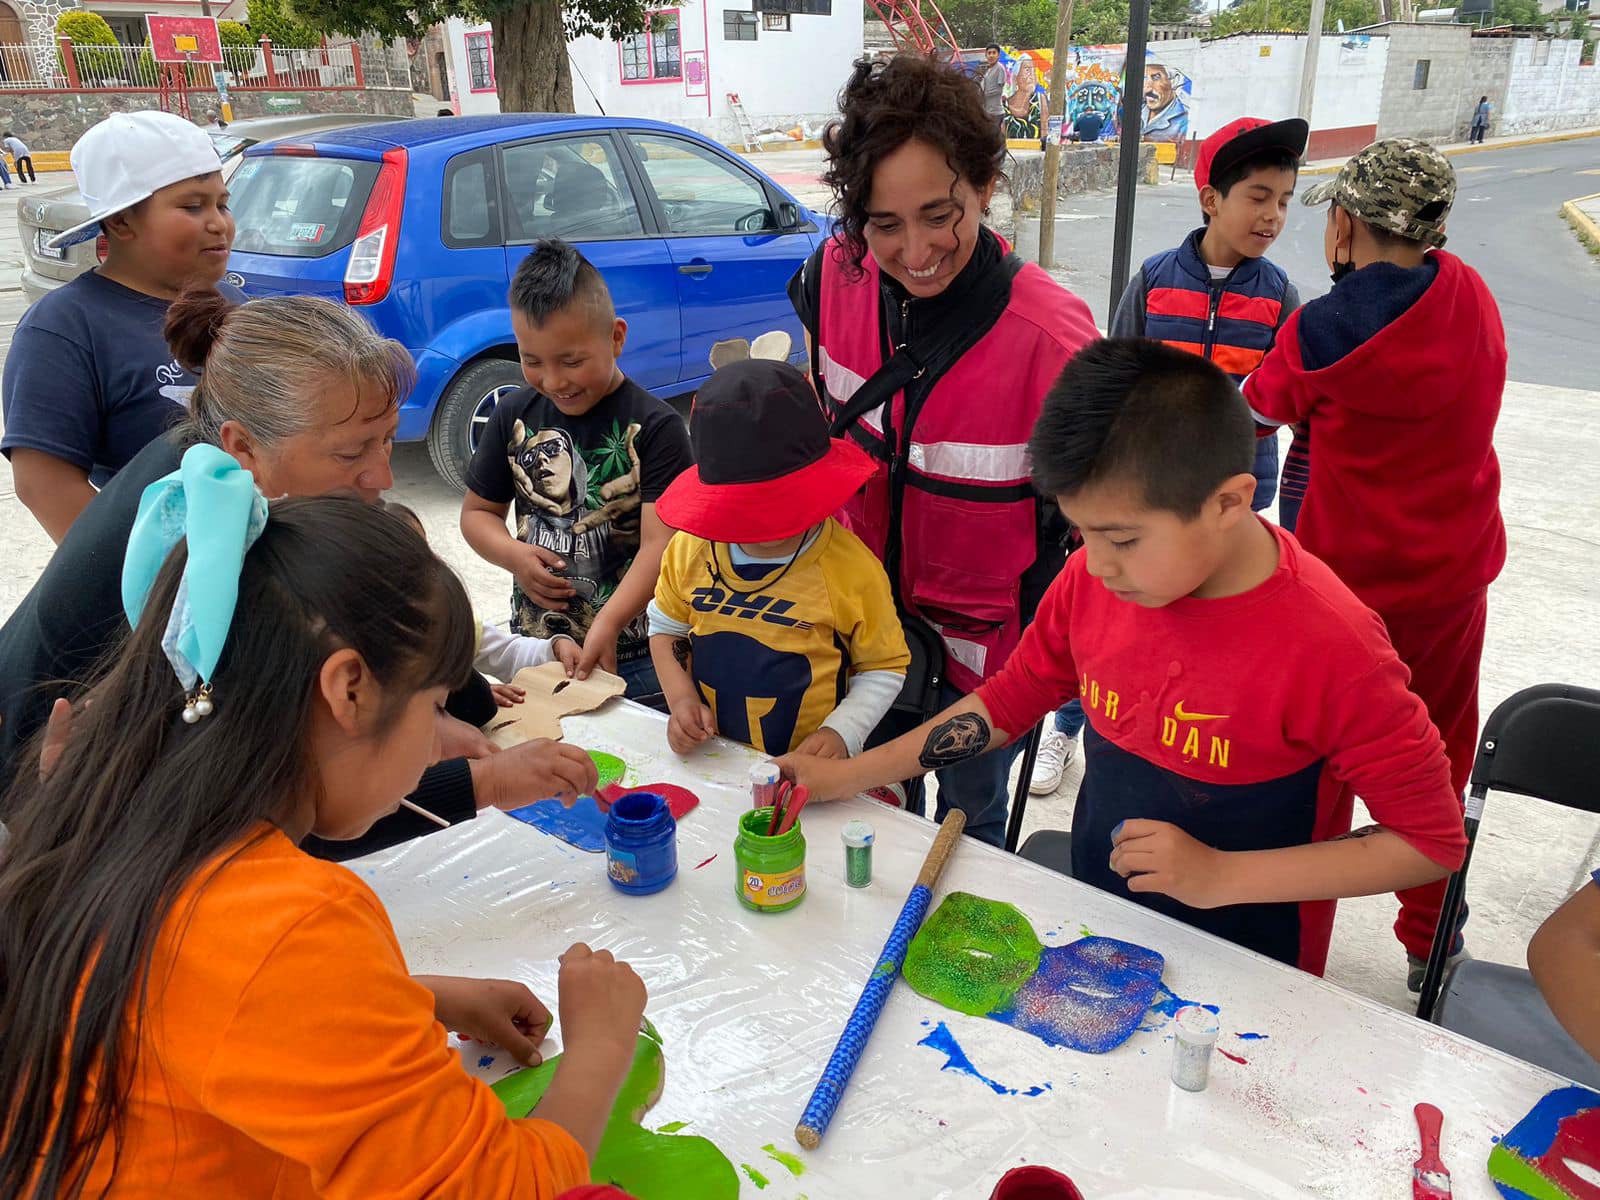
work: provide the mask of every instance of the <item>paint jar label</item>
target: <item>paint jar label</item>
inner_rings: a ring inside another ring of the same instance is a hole
[[[639,878],[637,857],[633,854],[608,848],[607,861],[607,873],[612,880],[621,884],[635,884]]]
[[[758,907],[776,907],[792,904],[804,894],[806,887],[804,864],[789,871],[763,873],[746,869],[742,874],[742,888],[744,900]]]

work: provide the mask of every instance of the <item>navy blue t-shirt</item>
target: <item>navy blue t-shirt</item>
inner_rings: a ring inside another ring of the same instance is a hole
[[[90,270],[36,302],[21,319],[7,355],[0,398],[3,402],[4,432],[0,447],[9,459],[14,448],[32,449],[68,461],[88,471],[91,482],[100,488],[147,444],[172,426],[184,412],[196,380],[175,361],[161,333],[169,302],[128,289]],[[225,283],[218,287],[231,301],[242,302],[243,293]]]

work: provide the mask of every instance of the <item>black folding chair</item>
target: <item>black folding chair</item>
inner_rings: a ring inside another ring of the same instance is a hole
[[[943,708],[939,699],[945,664],[944,645],[937,631],[920,618],[902,612],[901,619],[911,657],[901,694],[891,706],[891,710],[914,714],[919,724],[937,715]],[[1005,845],[1006,851],[1015,852],[1028,794],[1028,787],[1041,738],[1042,724],[1033,729],[1024,745],[1022,770],[1012,800]],[[925,789],[923,776],[906,783],[906,804],[908,811],[922,812]]]
[[[1600,1067],[1560,1028],[1526,969],[1468,959],[1445,971],[1458,931],[1468,870],[1489,790],[1525,795],[1586,812],[1600,813],[1600,692],[1570,685],[1544,684],[1522,690],[1498,705],[1481,731],[1465,809],[1467,857],[1449,881],[1418,1004],[1418,1016],[1579,1081],[1600,1087]]]

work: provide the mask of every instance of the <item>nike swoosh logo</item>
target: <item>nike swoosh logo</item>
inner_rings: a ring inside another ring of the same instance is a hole
[[[1178,721],[1211,721],[1223,719],[1227,719],[1227,714],[1210,714],[1186,712],[1181,701],[1175,705],[1174,714]]]

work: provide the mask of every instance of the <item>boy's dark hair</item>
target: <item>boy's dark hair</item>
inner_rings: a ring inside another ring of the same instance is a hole
[[[1285,169],[1295,172],[1297,178],[1301,162],[1300,157],[1288,150],[1280,147],[1268,147],[1246,157],[1212,176],[1210,183],[1224,198],[1237,185],[1258,169]],[[1210,215],[1202,212],[1203,222],[1209,226]]]
[[[1153,341],[1138,339],[1101,339],[1088,344],[1066,366],[1049,391],[1029,442],[1035,486],[1048,497],[1073,496],[1087,485],[1117,478],[1141,488],[1146,506],[1192,519],[1225,479],[1251,472],[1255,455],[1255,424],[1238,388],[1216,365],[1200,357]]]
[[[549,239],[537,244],[519,266],[513,278],[509,293],[509,305],[540,327],[554,315],[579,302],[586,306],[597,326],[609,327],[615,316],[612,298],[601,274],[573,245],[558,239]]]
[[[997,53],[1001,51],[1001,48],[997,42],[991,42],[986,45],[985,50],[995,50]]]
[[[833,235],[845,246],[849,263],[858,273],[867,253],[864,233],[868,220],[867,207],[874,171],[880,162],[913,138],[938,150],[954,175],[980,191],[1000,177],[1007,146],[1000,123],[985,113],[982,95],[976,80],[931,57],[904,51],[883,62],[864,56],[857,61],[837,100],[842,116],[828,123],[822,141],[829,163],[822,178],[838,198],[838,218]]]

